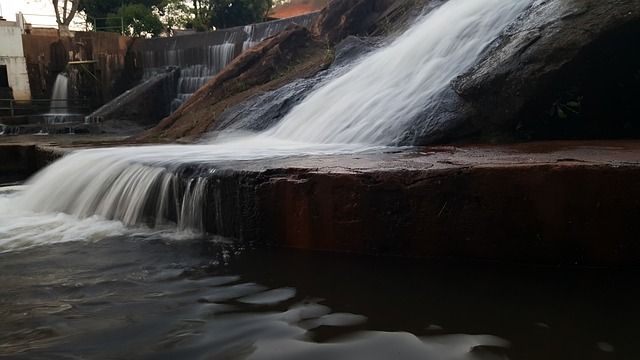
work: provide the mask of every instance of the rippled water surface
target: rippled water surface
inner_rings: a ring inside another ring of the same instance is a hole
[[[15,359],[458,359],[640,359],[640,349],[637,345],[639,292],[637,285],[640,275],[634,270],[540,268],[492,264],[325,254],[278,249],[250,248],[207,239],[167,241],[148,236],[129,235],[92,242],[66,242],[0,253],[0,357]]]

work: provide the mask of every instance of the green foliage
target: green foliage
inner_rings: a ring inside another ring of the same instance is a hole
[[[166,28],[166,30],[170,36],[173,29],[185,29],[193,20],[191,8],[189,8],[183,0],[165,0],[160,4],[159,11],[160,17]]]
[[[562,119],[566,119],[570,118],[574,119],[578,119],[582,116],[581,112],[582,98],[580,95],[580,91],[579,86],[575,85],[568,90],[560,93],[552,104],[549,114],[552,117]]]
[[[84,12],[90,22],[94,23],[97,29],[108,31],[121,31],[121,22],[120,17],[124,19],[124,32],[135,36],[148,35],[156,35],[160,33],[158,22],[163,23],[169,34],[173,29],[186,28],[192,28],[202,31],[240,26],[263,21],[266,17],[273,4],[273,0],[80,0],[79,10]],[[142,10],[143,6],[146,11]]]
[[[226,28],[245,25],[257,22],[263,21],[272,5],[272,0],[218,0],[219,4],[212,16],[212,25],[218,28]]]
[[[257,22],[263,21],[273,4],[273,0],[193,0],[193,10],[194,18],[192,22],[193,27],[200,30],[206,30],[214,28],[219,29],[245,25]]]
[[[125,24],[124,29],[124,34],[132,36],[158,36],[164,29],[164,27],[157,15],[152,12],[149,8],[142,4],[129,4],[127,5],[121,6],[115,14],[109,14],[107,21],[107,26],[111,28],[117,27],[121,24],[121,20]]]
[[[110,26],[108,23],[108,17],[118,13],[119,9],[124,6],[138,4],[147,8],[147,10],[156,9],[164,0],[80,0],[79,11],[83,11],[86,15],[89,21],[93,23],[99,29],[109,31],[120,32],[120,19],[109,20]],[[126,22],[124,23],[125,31],[130,24]]]
[[[141,4],[148,8],[156,7],[160,6],[163,0],[80,0],[80,5],[79,10],[84,11],[87,16],[94,18],[105,18],[110,14],[117,13],[118,9],[124,5],[137,4]]]

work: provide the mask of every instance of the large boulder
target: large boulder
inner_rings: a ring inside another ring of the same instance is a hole
[[[412,10],[421,10],[425,4],[431,2],[430,0],[337,0],[330,3],[319,15],[311,30],[315,36],[323,38],[331,44],[335,44],[350,35],[368,36],[389,30],[398,23],[402,23],[406,19],[403,15],[412,13]],[[439,4],[444,1],[438,0]]]
[[[640,8],[637,0],[602,1],[598,0],[538,0],[485,52],[478,64],[452,82],[452,87],[469,107],[468,112],[457,115],[467,120],[461,122],[467,130],[471,128],[480,131],[486,136],[512,134],[527,130],[540,137],[624,137],[640,135],[640,104],[640,45]]]

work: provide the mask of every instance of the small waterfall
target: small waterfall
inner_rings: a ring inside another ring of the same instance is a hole
[[[266,38],[277,34],[286,29],[286,27],[292,23],[291,19],[281,19],[262,23],[254,24],[245,26],[243,29],[246,34],[246,39],[243,43],[243,51],[254,46]],[[313,13],[308,15],[296,17],[295,23],[304,27],[308,27],[311,23],[317,13]]]
[[[236,35],[230,32],[224,34],[224,40],[222,44],[217,44],[205,46],[200,46],[184,49],[172,49],[160,51],[146,51],[143,53],[144,81],[154,77],[159,73],[164,72],[167,67],[179,67],[181,75],[177,83],[177,95],[171,104],[171,112],[178,108],[184,101],[235,58],[236,40]]]
[[[182,68],[180,77],[178,81],[177,90],[177,97],[172,101],[171,108],[171,112],[175,111],[179,106],[201,87],[220,71],[235,58],[235,43],[231,42],[220,45],[214,45],[206,47],[206,51],[203,55],[203,64],[198,64],[192,65]]]
[[[53,87],[50,114],[68,114],[68,97],[69,77],[63,73],[59,73],[57,76]]]
[[[207,173],[202,171],[185,170],[204,164],[210,168],[218,162],[294,155],[350,153],[362,151],[378,151],[396,143],[413,121],[428,109],[437,105],[451,80],[474,64],[480,53],[534,0],[450,0],[418,21],[411,29],[388,46],[362,59],[348,71],[318,88],[274,127],[264,133],[224,139],[224,133],[212,144],[141,147],[86,150],[65,157],[47,168],[31,180],[28,190],[7,205],[0,205],[0,213],[9,217],[17,211],[60,212],[86,217],[96,214],[106,218],[119,220],[128,225],[175,223],[178,229],[202,230],[202,207],[207,195]]]
[[[77,117],[70,113],[68,107],[68,100],[69,78],[67,74],[63,73],[59,73],[56,78],[53,88],[52,93],[50,108],[48,113],[44,114],[44,119],[46,124],[62,124],[72,122]]]
[[[21,200],[20,208],[37,208],[41,211],[50,212],[63,211],[81,218],[97,215],[104,219],[118,220],[126,226],[145,224],[149,226],[162,228],[168,224],[176,224],[179,230],[203,231],[201,213],[197,210],[202,208],[203,195],[207,180],[193,168],[167,163],[148,162],[136,163],[123,153],[113,156],[109,150],[98,149],[75,153],[65,158],[66,169],[63,173],[54,167],[48,167],[38,175],[40,180],[32,185],[32,191],[27,192]],[[42,203],[38,194],[47,193],[51,201]]]

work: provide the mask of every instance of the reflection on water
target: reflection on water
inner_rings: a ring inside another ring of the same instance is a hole
[[[640,359],[640,350],[635,344],[640,292],[635,285],[640,277],[636,270],[534,268],[503,265],[326,254],[277,249],[252,249],[204,240],[172,242],[147,237],[126,236],[91,242],[60,243],[0,253],[0,357],[19,359],[359,359]]]

